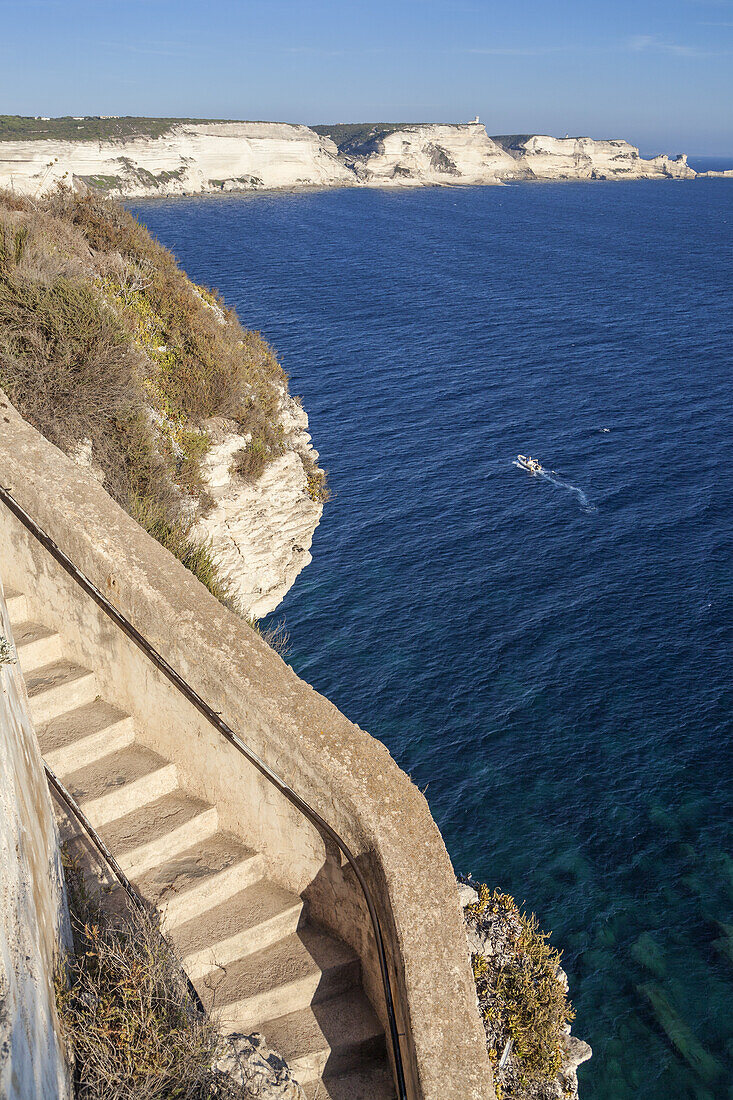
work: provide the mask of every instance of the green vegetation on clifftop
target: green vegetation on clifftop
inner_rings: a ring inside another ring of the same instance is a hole
[[[412,123],[367,123],[343,124],[315,125],[310,128],[320,135],[331,139],[337,146],[340,153],[362,153],[366,147],[373,146],[391,133],[418,124]]]
[[[220,120],[198,120],[178,118],[153,118],[126,116],[105,118],[98,116],[45,118],[13,115],[0,115],[0,141],[43,140],[70,141],[122,141],[140,137],[155,139],[164,136],[173,126],[187,122]]]
[[[280,411],[288,381],[271,348],[259,334],[244,329],[216,292],[194,285],[167,252],[127,210],[102,196],[61,189],[46,199],[35,201],[0,191],[0,384],[23,416],[60,448],[90,466],[112,496],[226,603],[229,596],[208,548],[190,536],[195,519],[208,506],[200,464],[210,446],[208,425],[224,422],[251,439],[240,459],[250,480],[255,480],[267,463],[283,451]]]

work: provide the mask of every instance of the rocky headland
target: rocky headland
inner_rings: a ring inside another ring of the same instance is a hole
[[[15,126],[0,127],[0,186],[34,196],[49,192],[61,182],[77,188],[89,187],[116,197],[132,198],[323,187],[368,186],[386,187],[494,184],[517,180],[550,180],[693,179],[696,175],[684,155],[641,158],[638,148],[623,140],[517,135],[490,137],[479,120],[463,124],[379,124],[306,127],[281,123],[178,120],[20,119]]]
[[[0,387],[28,420],[75,461],[86,468],[135,519],[187,565],[218,598],[254,622],[276,608],[310,558],[309,548],[329,491],[308,431],[308,418],[298,399],[290,396],[286,377],[273,351],[259,334],[245,330],[216,293],[192,283],[172,258],[125,210],[98,194],[61,188],[32,200],[13,192],[0,193]]]
[[[493,138],[496,144],[510,155],[518,166],[523,179],[557,179],[561,180],[580,179],[608,180],[623,179],[694,179],[697,173],[687,164],[687,155],[680,154],[673,158],[664,154],[648,159],[641,158],[638,148],[623,140],[598,140],[586,137],[570,138],[558,138],[534,135],[513,135]]]

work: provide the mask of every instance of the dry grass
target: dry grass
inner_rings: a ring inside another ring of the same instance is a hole
[[[194,287],[168,250],[162,247],[126,209],[96,195],[80,196],[64,190],[50,200],[50,211],[80,231],[92,249],[103,257],[100,266],[117,286],[136,334],[144,341],[148,335],[166,348],[157,357],[159,372],[156,382],[166,413],[196,422],[213,416],[226,416],[245,423],[258,413],[270,424],[277,403],[275,386],[285,384],[286,378],[269,346],[258,334],[244,330],[214,291]]]
[[[190,995],[181,964],[161,936],[156,920],[131,906],[115,916],[86,887],[80,866],[66,854],[65,869],[75,951],[58,969],[55,981],[58,1011],[63,1034],[74,1065],[75,1100],[242,1100],[246,1094],[214,1069],[222,1050],[222,1039],[210,1020],[199,1012]]]
[[[191,538],[192,519],[207,503],[199,467],[210,444],[205,422],[217,416],[234,420],[251,439],[238,458],[239,472],[254,482],[271,460],[284,451],[279,405],[288,382],[271,348],[259,334],[245,330],[215,292],[193,285],[171,256],[126,209],[97,194],[80,195],[62,188],[46,199],[34,201],[0,191],[0,383],[20,412],[51,441],[73,456],[84,445],[110,494],[185,564],[225,603],[233,603],[208,548]],[[314,492],[320,492],[317,469],[309,472]]]
[[[247,620],[249,624],[263,639],[268,645],[284,659],[291,653],[290,634],[287,628],[285,618],[263,628],[257,619],[251,618]]]

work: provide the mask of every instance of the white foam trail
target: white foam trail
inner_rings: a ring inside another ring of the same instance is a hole
[[[579,488],[559,478],[552,472],[542,470],[541,472],[531,475],[543,479],[557,487],[564,489],[576,496],[584,512],[593,512],[597,510],[596,506],[590,501],[584,491]],[[522,470],[524,468],[514,459],[513,464]]]

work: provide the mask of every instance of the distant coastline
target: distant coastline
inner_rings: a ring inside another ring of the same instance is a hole
[[[61,183],[78,189],[90,188],[123,199],[259,192],[283,192],[339,187],[390,187],[496,185],[517,181],[565,180],[692,179],[701,178],[684,155],[644,157],[626,140],[524,134],[489,136],[478,118],[466,123],[444,124],[369,123],[310,127],[280,123],[205,120],[122,118],[34,119],[7,116],[0,121],[0,187],[32,195],[44,194]]]

